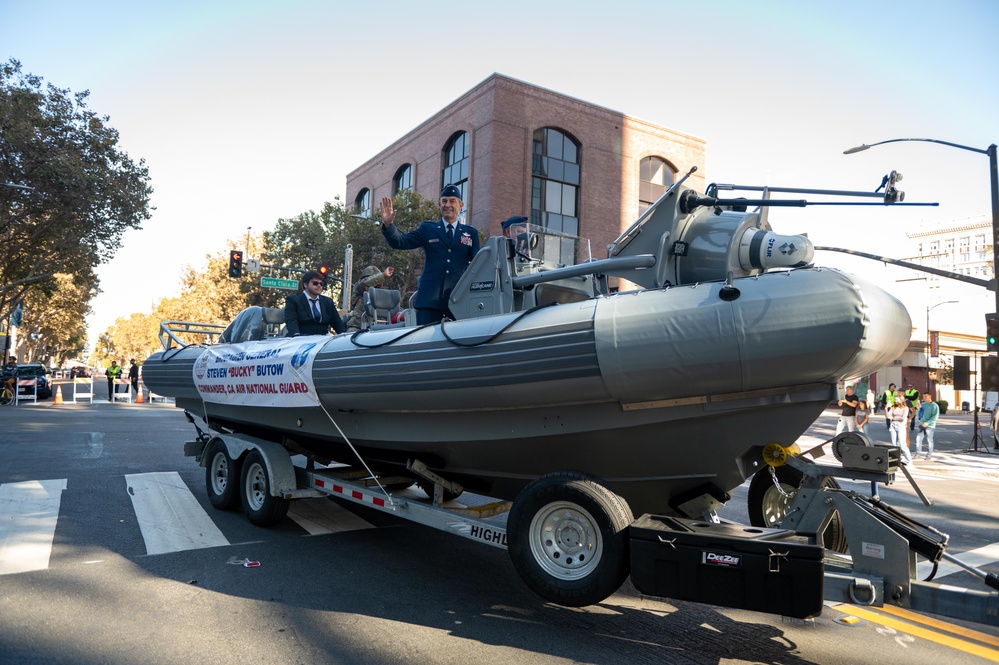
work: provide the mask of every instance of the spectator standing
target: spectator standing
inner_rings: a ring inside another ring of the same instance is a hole
[[[935,429],[939,415],[939,406],[933,401],[932,396],[928,393],[923,393],[922,398],[923,403],[919,429],[917,433],[916,444],[914,458],[923,455],[922,450],[924,438],[927,443],[927,451],[923,459],[930,460],[933,455]]]
[[[869,421],[869,410],[867,405],[864,401],[860,401],[856,408],[855,417],[855,427],[854,431],[867,435],[867,425]]]
[[[882,394],[882,401],[885,411],[885,416],[886,428],[890,430],[890,419],[888,415],[888,409],[894,405],[896,393],[896,386],[894,383],[890,383],[888,389]]]
[[[139,367],[136,362],[136,359],[133,358],[128,372],[128,377],[130,381],[132,390],[138,395],[139,387]]]
[[[383,197],[381,201],[382,233],[390,247],[401,250],[424,249],[425,263],[419,279],[414,301],[418,325],[435,324],[451,314],[448,308],[448,301],[452,291],[479,249],[479,234],[475,228],[458,222],[458,218],[463,206],[460,190],[453,185],[448,184],[442,190],[440,200],[441,218],[436,221],[425,221],[411,232],[402,234],[394,224],[396,214],[390,197]]]
[[[886,416],[888,417],[890,424],[889,430],[892,444],[900,448],[902,453],[902,461],[907,464],[912,462],[912,458],[906,441],[908,422],[911,416],[911,409],[907,406],[903,395],[900,394],[896,396],[892,405],[886,409]]]
[[[837,402],[842,409],[841,414],[838,420],[836,431],[836,436],[844,431],[855,432],[856,424],[856,411],[860,401],[859,396],[855,395],[852,386],[845,387],[845,396]]]

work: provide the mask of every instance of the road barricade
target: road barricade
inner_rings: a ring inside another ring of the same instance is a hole
[[[155,393],[150,389],[145,388],[144,383],[140,378],[140,391],[144,389],[147,390],[148,398],[148,402],[154,402],[155,400],[166,401],[165,397]]]
[[[131,394],[131,384],[129,379],[115,379],[113,387],[114,391],[112,394],[112,401],[116,402],[119,400],[123,400],[129,403],[132,401]],[[124,386],[124,392],[119,392],[119,386]]]
[[[84,400],[89,400],[92,405],[93,401],[93,380],[89,378],[74,378],[74,388],[73,403]]]
[[[17,379],[17,388],[15,394],[15,405],[19,404],[23,401],[32,401],[37,404],[37,379]],[[21,394],[21,390],[24,387],[32,388],[30,394]]]

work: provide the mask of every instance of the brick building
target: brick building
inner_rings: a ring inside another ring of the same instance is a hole
[[[374,211],[380,198],[407,188],[435,201],[445,183],[456,184],[463,191],[465,221],[491,235],[500,235],[500,222],[513,215],[530,216],[532,223],[591,240],[594,258],[605,258],[607,246],[683,172],[696,165],[699,170],[686,183],[703,192],[704,183],[705,140],[495,73],[347,175],[346,195],[364,215]]]

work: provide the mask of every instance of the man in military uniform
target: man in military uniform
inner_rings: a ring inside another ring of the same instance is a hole
[[[441,192],[440,200],[441,218],[435,221],[425,221],[411,232],[402,234],[394,224],[395,214],[391,197],[383,197],[380,205],[382,220],[382,233],[391,248],[405,250],[422,248],[425,255],[425,264],[419,280],[414,302],[418,325],[435,324],[451,313],[448,308],[448,300],[453,289],[480,248],[478,229],[458,222],[458,217],[463,207],[460,190],[449,183]]]
[[[359,281],[355,283],[352,289],[351,304],[351,312],[344,321],[347,331],[352,332],[360,330],[362,318],[364,313],[365,303],[364,295],[370,287],[380,288],[384,283],[386,278],[391,277],[394,273],[394,268],[389,265],[383,273],[377,266],[369,265],[362,271]]]

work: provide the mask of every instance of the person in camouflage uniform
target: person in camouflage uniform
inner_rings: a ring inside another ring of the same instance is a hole
[[[371,265],[363,269],[359,281],[352,287],[351,304],[351,311],[345,320],[346,330],[351,333],[360,330],[364,308],[364,295],[368,288],[373,286],[377,288],[382,286],[386,279],[394,274],[394,268],[390,266],[383,273],[378,267]]]

